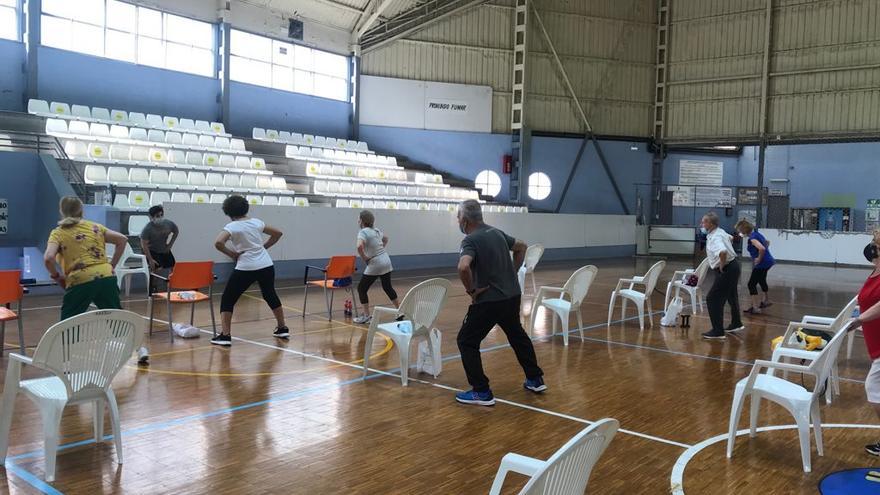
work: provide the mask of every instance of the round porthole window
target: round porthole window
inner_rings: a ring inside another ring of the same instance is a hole
[[[535,172],[530,175],[528,183],[528,193],[529,197],[535,200],[544,200],[550,195],[552,187],[552,183],[547,175],[541,172]]]

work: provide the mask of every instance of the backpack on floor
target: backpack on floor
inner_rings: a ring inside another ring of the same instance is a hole
[[[422,372],[430,374],[436,378],[440,374],[442,367],[442,358],[440,349],[441,339],[441,334],[439,330],[435,328],[429,332],[427,338],[431,339],[434,353],[431,353],[427,340],[422,340],[418,346],[418,356],[416,366],[417,372]]]

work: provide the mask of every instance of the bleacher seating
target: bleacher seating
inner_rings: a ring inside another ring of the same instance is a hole
[[[262,141],[284,143],[299,146],[334,149],[346,151],[351,151],[367,153],[371,153],[366,142],[320,136],[284,131],[279,131],[272,129],[265,129],[254,127],[252,133],[253,139]]]
[[[54,102],[48,103],[44,100],[30,99],[27,107],[29,113],[46,117],[102,123],[110,125],[115,124],[161,129],[176,129],[190,133],[229,137],[222,123],[186,119],[170,116],[160,116],[152,114],[145,115],[138,112],[128,112],[121,110],[96,107],[91,108],[81,105],[71,105],[61,102]]]

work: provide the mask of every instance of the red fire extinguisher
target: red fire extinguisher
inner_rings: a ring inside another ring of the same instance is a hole
[[[513,158],[511,155],[508,154],[503,156],[502,167],[504,175],[505,174],[509,174],[512,172],[512,168]]]

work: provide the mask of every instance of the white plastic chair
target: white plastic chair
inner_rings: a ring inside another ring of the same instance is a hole
[[[91,117],[94,119],[103,121],[108,122],[106,121],[111,121],[111,118],[109,109],[100,107],[93,107],[91,111]]]
[[[829,318],[809,315],[804,316],[800,322],[790,322],[780,344],[773,350],[772,361],[787,362],[789,360],[812,361],[818,356],[820,351],[816,350],[808,350],[792,346],[789,342],[793,335],[799,329],[808,329],[828,332],[832,335],[845,330],[855,308],[859,304],[856,296],[833,318]],[[831,380],[832,386],[827,388],[825,396],[828,404],[832,404],[833,394],[840,395],[840,382],[836,362],[831,371]],[[853,331],[848,336],[851,343]],[[787,372],[783,372],[783,378],[787,378]]]
[[[503,457],[490,491],[490,495],[499,495],[507,474],[512,471],[532,478],[518,494],[523,495],[584,495],[592,470],[618,431],[619,423],[616,419],[607,418],[598,421],[586,428],[576,435],[545,461],[513,453],[509,453]]]
[[[91,119],[91,111],[89,107],[83,105],[73,104],[71,107],[71,115],[78,119],[82,119],[87,120]]]
[[[666,261],[657,261],[648,271],[644,276],[637,276],[630,279],[620,279],[615,289],[612,293],[609,306],[607,327],[610,327],[616,299],[619,295],[622,299],[621,310],[621,319],[626,319],[626,309],[627,301],[632,301],[638,309],[640,330],[644,330],[644,325],[645,307],[647,302],[648,315],[651,327],[653,328],[653,313],[651,297],[660,274],[665,267]],[[645,292],[643,293],[634,289],[634,285],[641,285],[645,287]],[[629,284],[629,288],[623,288],[623,284]]]
[[[121,291],[125,282],[125,293],[127,297],[130,293],[131,281],[130,276],[141,274],[145,277],[146,288],[149,284],[150,272],[148,263],[145,255],[134,253],[130,245],[126,243],[125,248],[115,271],[119,288]],[[115,246],[111,244],[106,244],[106,254],[109,261],[115,253]],[[130,235],[139,235],[140,231],[136,232],[129,232]]]
[[[27,109],[28,109],[28,113],[32,114],[45,115],[51,114],[49,107],[49,103],[47,101],[38,99],[29,99]]]
[[[117,402],[110,383],[141,343],[146,323],[140,315],[124,310],[98,310],[79,315],[60,322],[50,327],[41,339],[31,359],[13,352],[9,356],[0,421],[0,450],[4,463],[8,451],[10,430],[17,394],[21,392],[34,402],[40,412],[44,430],[45,473],[46,481],[54,482],[57,450],[62,412],[67,405],[86,402],[94,404],[94,436],[97,443],[104,442],[104,402],[109,406],[111,423],[116,450],[117,462],[122,465],[122,440]],[[21,381],[22,364],[30,365],[52,376]]]
[[[845,325],[843,330],[839,331],[808,366],[762,360],[756,360],[748,377],[744,378],[737,383],[734,393],[730,415],[727,448],[727,458],[732,457],[738,424],[746,396],[751,397],[750,410],[749,434],[753,439],[756,435],[757,422],[761,399],[767,399],[782,406],[791,413],[797,424],[804,473],[811,471],[810,425],[812,423],[817,446],[817,454],[823,455],[823,445],[821,419],[818,399],[835,363],[848,326]],[[775,370],[796,372],[811,375],[816,379],[811,391],[799,384],[774,376]],[[767,369],[766,373],[759,373],[763,369]]]
[[[544,252],[544,246],[540,244],[529,245],[525,254],[523,266],[526,270],[519,272],[519,281],[522,292],[525,292],[525,279],[527,274],[531,274],[532,284],[534,293],[537,293],[534,271]]]
[[[402,386],[408,386],[408,377],[410,345],[415,338],[426,338],[430,353],[434,356],[434,350],[429,334],[437,318],[447,299],[451,284],[447,279],[433,278],[418,284],[408,291],[402,300],[398,309],[378,306],[374,308],[371,322],[366,339],[363,362],[364,376],[368,373],[370,356],[375,333],[380,333],[392,339],[397,347],[400,355],[400,370]],[[401,331],[399,320],[409,320],[412,324],[412,332]]]
[[[533,302],[531,311],[530,334],[534,331],[537,309],[542,306],[554,312],[553,321],[553,336],[557,330],[557,315],[563,324],[563,342],[567,347],[569,338],[569,323],[571,313],[576,313],[577,317],[579,334],[583,338],[583,323],[581,306],[598,272],[598,267],[590,265],[577,269],[562,287],[553,287],[543,286],[539,289]],[[547,298],[551,294],[558,294],[557,298]]]
[[[681,271],[675,271],[671,279],[667,284],[664,305],[664,312],[668,306],[671,299],[679,296],[682,289],[689,295],[692,307],[692,315],[702,311],[703,293],[701,286],[705,280],[709,267],[708,258],[706,258],[694,269],[688,269]],[[696,286],[691,286],[686,284],[687,279],[694,274],[697,278],[698,282]],[[674,288],[674,295],[671,293]]]

